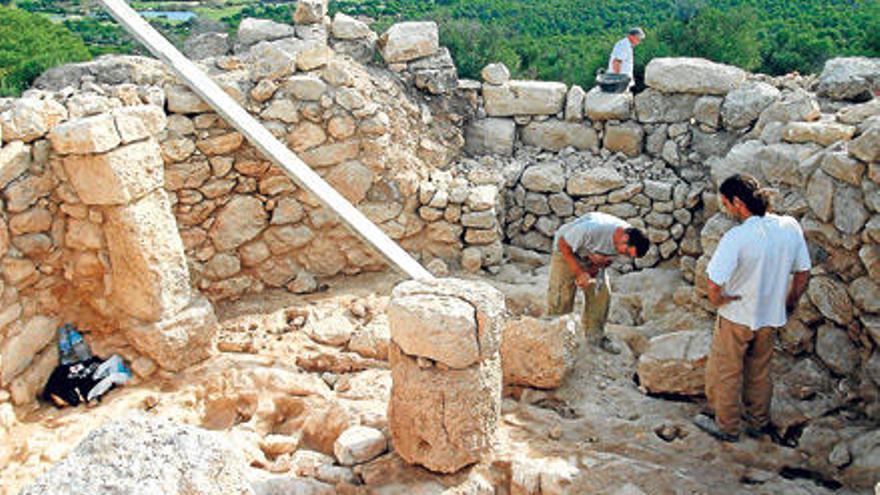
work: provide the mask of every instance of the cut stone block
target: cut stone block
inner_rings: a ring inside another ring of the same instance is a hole
[[[126,336],[132,345],[140,352],[150,357],[157,364],[165,370],[178,371],[206,359],[211,353],[213,339],[218,327],[216,317],[211,303],[202,296],[196,296],[189,305],[178,312],[153,323],[141,323],[135,322],[124,328]]]
[[[72,155],[65,158],[63,164],[72,185],[83,203],[90,205],[123,205],[137,200],[162,187],[164,179],[164,165],[161,155],[161,150],[154,138],[144,141],[127,145],[105,154],[95,155]]]
[[[642,386],[652,393],[663,393],[696,396],[704,394],[705,382],[705,369],[711,345],[712,335],[706,330],[674,332],[651,339],[648,350],[640,356],[637,371]]]
[[[550,389],[559,387],[568,373],[573,367],[577,349],[584,339],[578,323],[578,317],[570,315],[560,317],[543,319],[528,317],[523,317],[509,322],[505,325],[501,348],[504,383]]]

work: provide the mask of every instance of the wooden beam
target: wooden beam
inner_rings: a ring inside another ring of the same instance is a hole
[[[334,211],[353,231],[385,257],[390,264],[414,279],[434,279],[432,275],[408,253],[391,239],[275,137],[258,121],[240,106],[200,69],[180,52],[122,0],[98,0],[111,15],[135,38],[146,47],[219,114],[221,115],[267,157],[284,170],[302,187],[319,198],[322,203]]]

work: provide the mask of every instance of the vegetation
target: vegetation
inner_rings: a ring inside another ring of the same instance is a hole
[[[636,78],[638,82],[649,59],[659,56],[698,56],[776,75],[797,71],[804,73],[817,72],[828,57],[852,55],[880,56],[880,0],[653,0],[330,0],[331,16],[336,12],[375,18],[374,29],[378,32],[401,20],[436,20],[441,27],[441,43],[449,47],[463,77],[478,78],[480,69],[490,62],[503,61],[516,77],[559,80],[591,87],[596,70],[605,66],[611,47],[631,26],[640,25],[649,33],[646,41],[636,49]],[[186,10],[198,13],[198,20],[181,22],[154,19],[149,21],[178,44],[203,23],[220,21],[232,33],[244,17],[260,17],[282,22],[291,21],[295,1],[203,0],[198,4],[160,0],[131,1],[134,8],[152,10]],[[24,10],[66,16],[64,26],[84,40],[92,55],[114,52],[133,53],[139,49],[108,17],[98,13],[92,0],[0,0],[0,5],[11,3]],[[4,63],[0,68],[5,73],[11,69]]]
[[[10,7],[0,7],[0,95],[7,96],[17,95],[31,84],[33,80],[48,68],[65,63],[90,59],[90,53],[83,42],[64,28],[49,21],[46,17]]]

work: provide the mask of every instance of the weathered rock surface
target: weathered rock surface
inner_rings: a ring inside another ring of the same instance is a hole
[[[439,33],[437,24],[433,22],[406,22],[393,25],[379,38],[379,45],[384,60],[388,63],[394,63],[405,62],[434,54],[439,50]]]
[[[164,168],[161,157],[161,151],[156,141],[151,139],[144,141],[130,144],[100,155],[72,155],[65,158],[63,162],[65,171],[83,203],[93,205],[123,205],[140,199],[162,186],[164,179]]]
[[[185,55],[192,60],[199,60],[226,55],[230,49],[229,35],[227,33],[213,32],[208,32],[195,35],[185,39],[183,50]]]
[[[711,333],[705,329],[695,331],[681,331],[659,336],[651,339],[648,350],[640,356],[638,363],[638,375],[642,386],[652,393],[664,393],[686,395],[703,395],[705,385],[705,368],[711,344]]]
[[[564,148],[571,146],[579,150],[598,149],[598,135],[594,129],[580,123],[564,122],[552,119],[542,122],[533,122],[524,127],[521,135],[522,141],[526,144],[552,151],[558,151]]]
[[[580,330],[577,316],[567,315],[562,317],[541,319],[530,317],[521,317],[506,323],[502,339],[501,354],[504,383],[541,388],[558,388],[573,366],[578,346],[582,344],[583,334]]]
[[[746,72],[736,67],[716,63],[705,59],[695,58],[653,58],[645,70],[645,82],[647,86],[661,91],[665,93],[688,93],[724,95],[744,82],[746,77]]]
[[[84,493],[127,493],[136,494],[159,493],[174,495],[250,495],[254,493],[246,480],[246,462],[238,450],[232,449],[219,435],[198,428],[140,416],[112,422],[91,433],[64,459],[22,491],[22,495],[70,495]]]
[[[633,104],[633,96],[631,92],[617,93],[606,93],[601,91],[601,88],[595,87],[589,91],[586,95],[584,103],[586,116],[592,121],[613,120],[625,120],[630,116]]]
[[[758,82],[748,82],[728,93],[721,107],[721,113],[722,121],[727,128],[736,129],[747,127],[753,123],[768,106],[779,99],[781,93],[778,89],[766,83]]]
[[[130,342],[141,352],[150,357],[162,368],[173,371],[179,371],[205,359],[212,354],[212,342],[217,330],[217,320],[211,303],[204,297],[196,296],[189,305],[173,315],[152,323],[133,323],[124,330]]]
[[[336,457],[340,464],[347,466],[364,463],[369,461],[382,454],[387,449],[387,440],[382,432],[374,428],[359,426],[353,426],[344,431],[337,439],[334,445],[334,452]]]
[[[483,94],[487,114],[492,117],[501,117],[521,115],[552,115],[563,111],[567,93],[567,86],[563,83],[556,82],[526,81],[511,80],[502,85],[484,85]]]
[[[823,70],[819,77],[817,91],[819,95],[826,96],[838,100],[866,100],[871,98],[873,94],[880,86],[880,60],[875,58],[855,57],[829,59],[826,63]]]
[[[465,151],[477,155],[485,154],[512,155],[513,151],[516,133],[516,125],[512,119],[494,118],[474,120],[465,130],[466,140]]]

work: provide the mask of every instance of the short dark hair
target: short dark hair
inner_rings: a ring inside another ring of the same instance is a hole
[[[719,188],[719,192],[731,202],[736,198],[739,198],[753,215],[760,216],[764,216],[769,208],[769,196],[767,191],[763,190],[757,180],[753,176],[746,174],[735,174],[724,180]]]
[[[628,34],[636,36],[642,39],[645,37],[645,33],[643,29],[639,27],[634,27],[629,30]]]
[[[625,229],[625,233],[627,236],[627,245],[636,248],[637,257],[642,257],[647,254],[650,244],[646,235],[639,229],[633,227]]]

